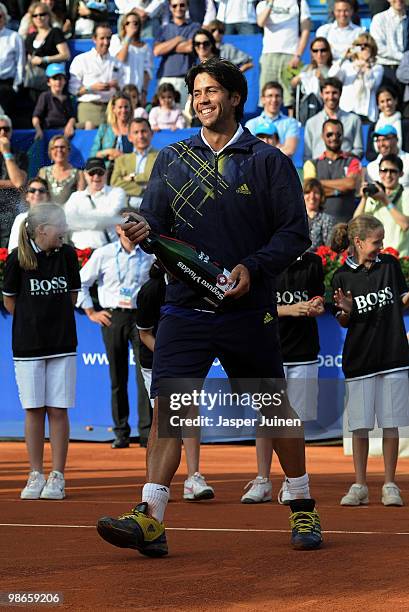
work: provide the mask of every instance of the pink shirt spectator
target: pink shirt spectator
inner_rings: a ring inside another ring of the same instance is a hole
[[[165,109],[158,106],[152,108],[149,114],[149,120],[152,130],[157,130],[168,129],[172,130],[179,129],[184,129],[186,126],[186,122],[181,110],[179,109]]]

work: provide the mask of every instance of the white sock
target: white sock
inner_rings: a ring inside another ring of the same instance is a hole
[[[169,488],[164,485],[152,483],[146,483],[143,488],[142,493],[142,502],[146,502],[148,505],[150,515],[155,518],[160,522],[163,522],[164,515],[169,498]]]
[[[309,488],[309,477],[306,472],[303,476],[294,478],[285,478],[290,496],[292,500],[299,499],[311,499]]]

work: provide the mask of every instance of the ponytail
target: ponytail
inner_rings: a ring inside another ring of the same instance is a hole
[[[340,253],[344,251],[349,247],[348,228],[348,223],[339,223],[334,226],[331,237],[331,249],[337,253]]]
[[[331,238],[331,249],[337,253],[340,253],[349,248],[354,247],[354,240],[357,236],[360,240],[364,240],[373,232],[380,228],[383,228],[383,224],[378,219],[371,215],[367,214],[361,214],[347,223],[339,223],[334,226]]]
[[[19,232],[18,243],[18,259],[21,269],[28,271],[38,269],[38,263],[36,254],[31,243],[35,238],[35,233],[38,226],[50,224],[53,221],[59,221],[65,218],[64,212],[62,208],[55,204],[39,204],[32,207],[28,212],[26,220],[22,222]]]
[[[18,242],[18,258],[19,264],[22,269],[26,271],[36,270],[38,268],[38,264],[36,256],[32,246],[30,240],[27,230],[27,222],[25,219],[21,224],[19,231]]]

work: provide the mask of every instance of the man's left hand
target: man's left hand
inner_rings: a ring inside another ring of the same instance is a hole
[[[290,61],[288,65],[290,68],[294,68],[293,69],[298,67],[300,63],[300,58],[298,55],[294,55]]]
[[[226,291],[225,296],[226,297],[237,299],[244,295],[248,293],[250,289],[250,274],[248,269],[242,264],[239,264],[233,268],[228,279],[228,284],[232,285],[236,282],[236,286],[232,289]]]

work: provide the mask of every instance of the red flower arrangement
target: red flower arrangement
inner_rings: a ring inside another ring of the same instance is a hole
[[[92,253],[92,249],[91,248],[88,248],[84,249],[76,249],[75,248],[80,267],[81,268],[86,264],[90,257]]]

